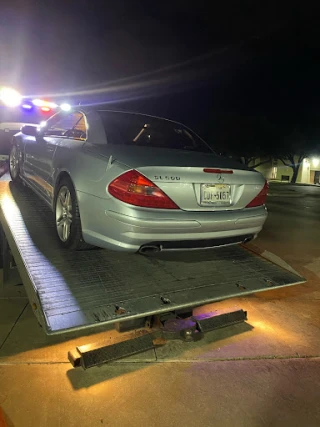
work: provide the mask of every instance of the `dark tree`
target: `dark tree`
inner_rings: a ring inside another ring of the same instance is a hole
[[[296,182],[303,159],[313,154],[319,154],[320,151],[314,142],[319,140],[320,134],[319,127],[319,117],[304,117],[300,114],[296,116],[292,114],[286,115],[282,114],[273,118],[272,122],[263,116],[244,116],[233,114],[229,114],[215,117],[210,123],[205,134],[209,142],[213,141],[213,146],[217,152],[225,156],[233,157],[254,168],[270,162],[273,159],[278,159],[286,166],[292,168],[293,172],[291,182]]]
[[[263,164],[270,162],[272,156],[270,150],[273,139],[273,127],[266,117],[260,116],[244,116],[233,114],[226,114],[217,117],[210,123],[210,127],[206,133],[208,141],[212,140],[214,148],[223,155],[233,157],[250,166],[255,168]]]
[[[283,140],[283,144],[278,147],[279,151],[277,157],[284,165],[292,168],[293,172],[291,183],[296,183],[300,167],[303,160],[308,154],[307,150],[307,146],[304,142],[304,136],[299,132],[295,130]]]
[[[291,183],[296,183],[296,182],[303,159],[311,155],[316,152],[317,148],[315,141],[311,136],[315,128],[313,123],[311,126],[302,126],[293,128],[287,124],[284,129],[284,126],[278,128],[278,135],[272,150],[274,154],[273,157],[278,159],[286,166],[292,168],[293,172]]]

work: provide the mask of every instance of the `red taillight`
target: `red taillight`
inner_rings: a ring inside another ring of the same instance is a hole
[[[108,187],[109,193],[114,197],[126,203],[137,206],[143,207],[163,209],[180,209],[169,197],[150,180],[135,170],[131,170],[121,175],[110,183]]]
[[[266,181],[264,186],[262,190],[260,192],[246,207],[247,208],[251,208],[255,207],[262,206],[265,204],[266,200],[268,194],[269,186],[268,182]]]
[[[44,107],[41,107],[41,111],[46,112],[50,112],[51,108],[46,106],[42,106]]]

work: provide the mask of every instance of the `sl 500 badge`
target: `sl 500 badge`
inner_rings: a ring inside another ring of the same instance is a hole
[[[154,176],[154,179],[157,180],[178,181],[180,180],[180,177],[176,176]]]

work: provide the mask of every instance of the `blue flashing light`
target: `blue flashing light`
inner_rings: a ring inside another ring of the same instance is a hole
[[[32,110],[33,106],[31,104],[25,103],[21,105],[23,106],[21,107],[25,110],[29,110],[28,111]]]

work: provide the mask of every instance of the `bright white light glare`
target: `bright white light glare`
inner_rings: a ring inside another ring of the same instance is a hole
[[[1,100],[6,106],[11,107],[16,107],[20,105],[22,98],[22,96],[15,90],[11,88],[6,87],[2,87],[0,91],[0,98]]]
[[[314,167],[318,167],[318,166],[320,162],[320,160],[317,158],[313,158],[312,161],[312,163]]]
[[[43,106],[43,101],[39,99],[35,99],[31,101],[33,102],[32,103],[36,106]]]
[[[43,100],[39,99],[35,99],[31,101],[35,106],[40,107],[47,107],[52,108],[56,108],[59,106],[56,103],[50,102]]]
[[[42,128],[46,126],[47,124],[47,122],[45,121],[41,121],[40,124],[41,129]]]
[[[60,105],[61,110],[64,111],[70,111],[71,109],[71,105],[66,103],[64,103]]]

